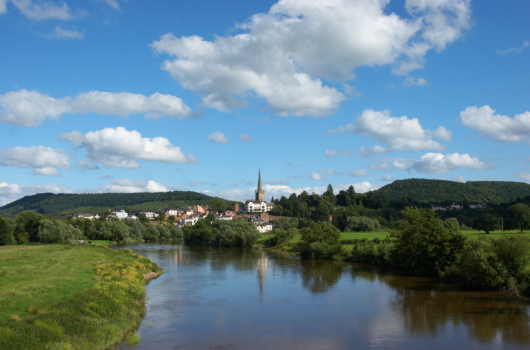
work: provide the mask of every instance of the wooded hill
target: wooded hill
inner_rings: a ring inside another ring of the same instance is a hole
[[[154,211],[161,210],[165,208],[174,208],[182,206],[195,205],[208,205],[214,197],[191,191],[174,191],[172,192],[148,193],[113,193],[91,194],[61,194],[45,193],[28,196],[8,204],[0,208],[0,215],[9,216],[14,217],[19,211],[29,210],[52,215],[59,215],[63,213],[73,214],[82,213],[100,213],[106,211],[110,208],[123,209],[128,207],[132,210],[147,210]]]
[[[516,182],[494,181],[469,181],[464,183],[442,180],[418,179],[409,179],[405,180],[397,180],[390,184],[385,186],[374,192],[384,191],[392,201],[402,201],[411,199],[416,202],[434,204],[434,203],[451,202],[462,203],[466,198],[468,202],[485,204],[489,203],[496,204],[506,203],[516,200],[517,197],[522,198],[530,195],[530,184]]]

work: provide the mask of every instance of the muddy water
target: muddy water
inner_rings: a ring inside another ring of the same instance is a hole
[[[166,272],[147,286],[147,311],[137,333],[141,336],[140,343],[131,347],[123,343],[118,349],[369,349],[530,349],[530,308],[527,303],[508,299],[500,293],[462,291],[434,280],[379,273],[366,266],[329,261],[301,260],[248,249],[193,247],[178,244],[144,244],[127,246],[161,266]]]

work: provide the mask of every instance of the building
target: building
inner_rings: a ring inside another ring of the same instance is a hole
[[[258,213],[267,212],[273,209],[274,204],[265,202],[265,194],[262,187],[261,176],[260,171],[259,173],[258,182],[258,186],[255,195],[255,200],[250,200],[250,199],[245,202],[245,206],[244,211],[246,213]]]

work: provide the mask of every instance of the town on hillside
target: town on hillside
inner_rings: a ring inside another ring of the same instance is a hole
[[[155,224],[162,221],[167,221],[181,228],[195,225],[200,220],[207,217],[211,213],[210,206],[193,205],[195,206],[185,206],[178,208],[167,208],[160,211],[138,211],[133,213],[129,213],[122,209],[109,208],[108,212],[104,214],[107,220],[115,219],[122,220],[126,219],[139,220],[145,220]],[[215,220],[223,220],[246,219],[252,222],[261,234],[272,231],[274,222],[278,217],[270,216],[268,212],[273,209],[274,204],[265,202],[265,193],[262,186],[261,175],[259,170],[258,180],[258,184],[254,200],[248,199],[245,203],[244,208],[239,208],[239,204],[234,204],[233,210],[229,210],[219,213],[211,214],[215,216]],[[76,219],[99,220],[101,215],[94,213],[79,213],[73,217]]]

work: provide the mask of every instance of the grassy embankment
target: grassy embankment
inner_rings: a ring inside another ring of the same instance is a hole
[[[162,271],[157,265],[129,250],[116,251],[104,246],[90,245],[69,246],[59,245],[31,245],[27,246],[0,246],[0,349],[41,349],[45,348],[60,349],[104,349],[121,341],[126,333],[137,326],[145,311],[144,305],[145,301],[144,274]]]
[[[488,235],[481,231],[481,232],[474,230],[462,230],[461,232],[468,238],[466,239],[475,240],[481,237],[489,237],[497,239],[503,237],[525,237],[530,238],[530,232],[525,232],[522,234],[517,230],[513,230],[502,232],[501,230],[493,231]],[[342,232],[340,240],[344,240],[365,239],[372,240],[376,238],[382,240],[390,236],[390,231],[379,231],[375,232]],[[343,248],[347,250],[352,250],[355,244],[343,244]],[[260,240],[265,240],[274,236],[273,234],[263,234]],[[298,242],[300,239],[302,235],[298,234],[292,239],[292,242]]]

